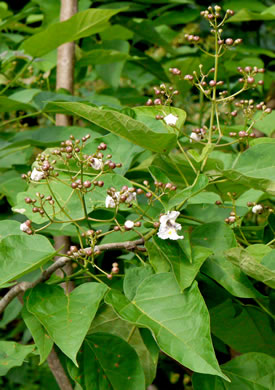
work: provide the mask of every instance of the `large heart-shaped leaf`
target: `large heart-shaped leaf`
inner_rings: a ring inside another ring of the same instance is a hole
[[[117,336],[104,333],[95,333],[86,337],[78,359],[80,367],[78,370],[73,364],[68,364],[68,368],[71,376],[76,382],[80,383],[85,390],[103,390],[111,388],[113,390],[141,390],[145,389],[145,380],[143,371],[138,357],[134,349],[124,340]]]
[[[36,269],[49,260],[55,255],[55,251],[49,240],[45,236],[38,235],[30,236],[17,234],[19,235],[10,235],[2,239],[0,243],[0,286]]]
[[[193,375],[192,380],[194,390],[253,390],[270,390],[274,388],[275,379],[274,374],[275,362],[274,358],[262,353],[248,353],[235,358],[222,366],[223,372],[230,378],[231,383],[226,383],[223,379],[207,375],[195,374]]]
[[[163,273],[147,277],[139,286],[136,292],[134,299],[130,301],[121,293],[117,290],[110,290],[106,297],[106,303],[111,304],[117,312],[122,318],[139,326],[148,327],[153,333],[160,348],[167,354],[182,364],[195,371],[219,376],[226,378],[221,372],[214,353],[210,335],[209,315],[205,304],[196,283],[182,293],[172,273]]]
[[[69,42],[98,33],[108,27],[108,20],[114,15],[121,11],[120,9],[112,10],[91,9],[79,12],[66,21],[56,23],[51,25],[43,31],[35,34],[23,42],[20,48],[29,54],[35,57],[42,56],[48,53],[64,43]]]
[[[83,103],[75,102],[55,102],[54,105],[66,110],[89,121],[134,143],[145,148],[159,153],[164,153],[173,148],[176,144],[176,134],[173,132],[164,131],[162,126],[158,129],[152,130],[142,122],[134,119],[124,114],[114,111],[95,108]]]
[[[32,289],[27,299],[27,308],[41,323],[45,328],[52,339],[63,352],[77,365],[76,356],[99,306],[99,304],[107,289],[106,285],[95,283],[85,283],[76,288],[69,295],[65,295],[64,291],[60,286],[40,285]]]

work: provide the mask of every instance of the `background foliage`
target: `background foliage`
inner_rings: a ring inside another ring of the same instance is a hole
[[[28,185],[20,176],[30,170],[36,157],[42,150],[55,148],[71,134],[80,139],[88,133],[92,136],[85,146],[86,153],[92,153],[101,142],[105,142],[114,161],[121,162],[123,166],[104,176],[105,185],[86,197],[89,215],[96,219],[109,219],[111,212],[104,207],[107,187],[155,181],[172,182],[178,190],[151,209],[151,217],[157,221],[159,214],[177,207],[182,213],[178,220],[183,226],[184,240],[171,243],[154,237],[146,243],[146,267],[131,253],[113,251],[100,254],[97,264],[109,271],[114,261],[119,261],[124,278],[115,277],[105,285],[79,279],[69,299],[58,285],[60,281],[56,276],[25,294],[23,307],[17,298],[7,306],[0,322],[0,387],[7,390],[19,388],[28,390],[58,388],[45,362],[54,342],[58,348],[60,358],[77,389],[106,389],[102,370],[113,389],[126,389],[126,378],[132,378],[130,389],[140,390],[153,382],[160,389],[271,389],[274,382],[274,233],[275,229],[274,204],[275,187],[274,164],[274,111],[255,124],[253,129],[257,137],[249,140],[249,149],[245,142],[230,144],[236,139],[229,134],[244,129],[241,113],[236,117],[222,113],[223,142],[230,145],[212,151],[201,174],[196,176],[207,149],[202,145],[188,142],[193,127],[200,127],[209,122],[209,106],[192,84],[173,76],[168,69],[176,67],[185,75],[199,70],[199,63],[209,70],[213,65],[212,58],[184,39],[185,34],[199,35],[206,48],[211,49],[214,42],[207,21],[199,15],[208,5],[203,1],[181,0],[99,1],[79,0],[79,12],[63,25],[59,24],[59,2],[55,0],[34,0],[26,2],[11,1],[0,3],[1,48],[0,53],[0,111],[2,117],[0,139],[0,213],[0,287],[3,296],[14,280],[35,280],[54,255],[52,236],[68,235],[73,245],[79,239],[72,223],[51,224],[41,235],[27,236],[18,227],[28,216],[38,229],[44,221],[39,214],[34,214],[24,200],[26,196],[34,197],[38,190],[46,194],[47,188],[42,184]],[[243,44],[227,51],[219,65],[219,79],[234,92],[239,88],[237,67],[254,66],[267,69],[256,80],[264,79],[264,84],[246,92],[245,99],[264,101],[274,108],[274,29],[275,7],[271,1],[225,1],[218,2],[225,9],[233,9],[235,13],[225,26],[225,37],[242,38]],[[56,49],[61,43],[76,41],[75,92],[73,97],[65,90],[56,90]],[[172,107],[145,106],[146,101],[154,96],[154,87],[162,83],[172,83],[179,91]],[[158,113],[178,115],[180,135],[155,118]],[[136,239],[138,235],[133,231],[122,234],[118,232],[103,237],[101,244]],[[74,124],[69,128],[55,125],[54,116],[56,112],[74,113]],[[81,216],[77,199],[72,196],[67,206],[73,219]],[[61,199],[66,201],[71,191],[56,181],[54,189]],[[135,212],[123,206],[117,218],[123,224],[126,218],[135,218]],[[253,214],[246,202],[254,202],[265,206],[264,214]],[[224,221],[233,210],[239,218],[237,224],[228,225]],[[177,151],[177,137],[188,152],[188,159]],[[92,227],[108,231],[110,223],[97,222]],[[119,375],[109,367],[120,364]],[[149,231],[149,226],[143,226],[142,235]],[[66,320],[69,311],[69,326]]]

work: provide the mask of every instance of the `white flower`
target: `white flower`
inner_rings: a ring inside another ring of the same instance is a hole
[[[28,225],[25,221],[24,223],[20,224],[20,230],[24,232],[27,232],[30,228],[29,223]]]
[[[164,239],[170,239],[174,240],[183,239],[184,237],[185,236],[180,236],[177,234],[177,230],[181,230],[182,226],[178,223],[175,222],[176,218],[179,216],[180,212],[176,211],[171,211],[166,214],[162,215],[159,220],[160,221],[160,225],[159,230],[157,234],[159,238]]]
[[[190,142],[192,143],[193,141],[197,142],[201,141],[202,137],[202,135],[194,132],[192,132],[190,136]]]
[[[256,204],[256,205],[252,207],[252,212],[255,214],[259,214],[263,212],[263,206],[259,204]]]
[[[165,115],[164,120],[166,124],[171,126],[175,126],[178,119],[178,117],[172,114],[170,114],[166,116]]]
[[[120,192],[115,192],[114,196],[113,197],[109,195],[107,195],[105,202],[105,207],[108,208],[115,208],[118,203],[119,203],[120,196]]]
[[[127,197],[126,201],[124,202],[126,203],[130,203],[136,200],[136,192],[130,192],[126,191],[125,194]]]
[[[92,167],[96,170],[101,170],[103,168],[103,164],[102,160],[97,158],[93,158],[91,164]]]
[[[30,178],[34,181],[39,181],[44,178],[44,173],[40,171],[38,171],[34,166],[34,168],[31,174]]]
[[[125,228],[130,230],[131,229],[134,227],[134,222],[130,220],[127,220],[124,225]]]
[[[115,192],[113,196],[107,195],[105,202],[105,207],[108,208],[115,208],[118,203],[119,203],[121,195],[123,195],[119,192]],[[129,203],[128,204],[136,200],[136,192],[132,192],[126,191],[122,194],[126,196],[127,196],[125,203]]]

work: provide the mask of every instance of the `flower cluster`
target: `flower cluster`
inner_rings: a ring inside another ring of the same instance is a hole
[[[135,188],[132,187],[128,188],[128,186],[123,186],[121,190],[122,191],[116,191],[115,187],[111,187],[107,192],[107,196],[105,200],[105,207],[108,208],[114,208],[120,204],[121,203],[132,204],[136,199],[137,192],[136,192]]]

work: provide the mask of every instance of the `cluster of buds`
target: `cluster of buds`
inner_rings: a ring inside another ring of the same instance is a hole
[[[45,197],[45,195],[41,193],[37,192],[36,195],[37,199],[31,199],[30,197],[26,197],[25,199],[25,203],[33,206],[32,208],[32,212],[34,213],[38,213],[43,217],[45,214],[45,207],[44,207],[46,203],[50,204],[53,208],[55,203],[55,202],[51,195]],[[37,202],[38,200],[40,204],[38,205],[36,204]]]
[[[226,38],[225,40],[223,39],[219,39],[218,41],[218,45],[220,46],[233,47],[239,45],[244,41],[240,38],[235,39],[235,40],[231,38]]]
[[[200,40],[200,36],[191,34],[185,34],[184,37],[188,42],[195,44],[199,42]]]
[[[243,67],[245,68],[239,67],[237,68],[238,72],[242,74],[242,76],[243,77],[239,78],[239,82],[242,83],[248,84],[254,87],[256,86],[255,75],[259,73],[262,74],[266,71],[265,70],[264,68],[258,68],[255,66],[253,67],[249,66]],[[264,81],[263,80],[259,80],[257,84],[259,85],[263,85],[264,83]]]
[[[56,164],[56,160],[54,160],[50,161],[50,155],[46,154],[38,154],[36,158],[36,160],[37,166],[33,168],[33,170],[28,172],[28,174],[23,174],[21,175],[22,179],[27,180],[38,182],[50,176],[58,177],[58,173],[57,172],[53,172],[54,170],[54,165]]]
[[[177,186],[169,182],[168,183],[164,183],[159,181],[154,181],[155,191],[157,193],[161,195],[168,193],[171,191],[175,191],[177,190]],[[145,196],[149,199],[152,198],[153,195],[150,189],[150,185],[148,180],[144,180],[143,183],[147,190],[147,192],[145,192]],[[142,193],[144,192],[142,189],[137,189],[138,193]]]
[[[173,75],[180,76],[181,74],[181,70],[175,67],[171,68],[169,68],[169,72]]]
[[[24,223],[20,224],[20,230],[23,232],[28,234],[29,235],[33,234],[32,228],[31,226],[31,222],[30,220],[26,220]]]
[[[97,187],[102,187],[104,186],[104,182],[100,180],[98,181],[94,181],[92,182],[88,180],[86,180],[82,182],[81,179],[76,179],[76,181],[74,176],[72,179],[71,187],[74,189],[79,189],[85,192],[87,192],[93,184],[94,187],[99,186]]]
[[[125,186],[122,187],[120,191],[115,191],[117,190],[113,187],[112,187],[107,190],[107,194],[108,194],[106,198],[105,203],[106,208],[113,208],[117,207],[120,203],[125,203],[129,205],[129,207],[131,206],[134,201],[136,201],[136,197],[137,193],[136,189],[133,187],[129,187],[125,185]]]
[[[215,5],[214,7],[209,6],[207,10],[201,11],[200,15],[211,22],[212,25],[212,21],[216,19],[221,18],[221,8],[219,5]],[[224,20],[229,17],[234,15],[234,11],[229,9],[228,8],[224,17]]]
[[[233,210],[231,213],[230,211],[230,215],[229,217],[225,219],[225,222],[228,224],[232,224],[236,222],[236,214]]]
[[[148,99],[146,103],[147,106],[156,105],[169,105],[173,102],[173,98],[174,96],[179,94],[179,91],[172,86],[167,86],[167,85],[163,83],[158,87],[154,87],[154,93],[157,97],[153,100],[154,99]],[[163,119],[161,118],[156,118],[159,119]]]
[[[206,134],[206,127],[201,127],[203,128],[199,128],[193,129],[190,135],[190,142],[199,142],[203,139],[205,134]]]

